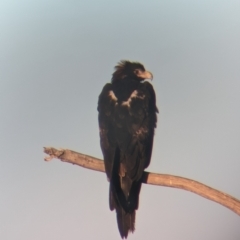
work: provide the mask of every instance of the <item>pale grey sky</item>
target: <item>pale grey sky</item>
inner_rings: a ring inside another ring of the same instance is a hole
[[[148,171],[172,174],[194,179],[232,195],[240,200],[240,22],[240,2],[236,0],[180,1],[135,0],[127,1],[94,0],[90,1],[63,1],[47,0],[25,1],[1,0],[0,5],[0,147],[1,152],[0,167],[0,239],[9,240],[39,240],[120,239],[114,213],[108,209],[108,183],[104,174],[88,170],[55,160],[48,163],[43,161],[43,146],[49,146],[67,148],[97,157],[102,158],[99,142],[97,116],[97,104],[98,96],[104,84],[110,80],[114,65],[121,59],[141,61],[154,75],[153,83],[157,96],[157,103],[160,111],[156,133],[152,161]],[[144,185],[141,192],[140,207],[137,213],[136,231],[128,239],[200,240],[204,239],[219,240],[240,240],[240,217],[226,208],[192,193],[176,189]]]

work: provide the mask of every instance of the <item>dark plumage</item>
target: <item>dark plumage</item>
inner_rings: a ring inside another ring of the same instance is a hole
[[[122,238],[127,238],[129,231],[133,232],[135,228],[135,212],[138,208],[139,202],[139,195],[141,187],[141,180],[144,169],[148,167],[151,157],[154,133],[157,120],[157,109],[154,89],[150,83],[143,80],[152,78],[152,74],[146,70],[142,64],[136,62],[122,61],[115,67],[115,72],[113,73],[111,83],[107,83],[104,87],[99,97],[98,106],[99,115],[100,141],[101,147],[103,154],[106,173],[110,183],[109,196],[109,204],[111,210],[116,210],[119,231]]]

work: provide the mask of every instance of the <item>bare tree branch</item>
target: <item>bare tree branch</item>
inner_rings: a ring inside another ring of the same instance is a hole
[[[143,179],[143,183],[163,186],[182,189],[193,192],[203,197],[216,202],[228,208],[236,213],[240,216],[240,201],[237,199],[227,194],[207,186],[203,184],[193,180],[177,176],[170,175],[166,174],[158,174],[154,173],[144,172]],[[57,158],[64,162],[75,164],[81,166],[85,168],[91,169],[96,171],[105,172],[105,169],[103,161],[99,159],[86,155],[66,149],[61,149],[59,150],[49,147],[44,148],[44,152],[49,155],[49,156],[44,159],[49,162],[53,158]]]

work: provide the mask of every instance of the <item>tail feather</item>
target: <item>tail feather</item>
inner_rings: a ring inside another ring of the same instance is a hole
[[[117,209],[116,207],[116,212],[118,227],[120,234],[122,238],[127,238],[129,232],[134,232],[135,228],[135,211],[134,211],[131,213],[126,213],[122,207],[118,207]]]
[[[132,186],[131,191],[128,198],[127,199],[123,198],[123,192],[119,193],[114,185],[114,184],[110,183],[109,200],[110,211],[111,210],[116,210],[116,214],[118,226],[119,231],[122,238],[127,238],[129,232],[134,232],[135,228],[135,221],[136,211],[138,208],[139,198],[139,194],[141,187],[141,183],[140,181],[138,182],[134,182]]]
[[[139,199],[139,195],[141,187],[141,183],[142,183],[140,178],[136,179],[132,179],[126,170],[124,165],[121,165],[120,160],[121,156],[120,149],[116,148],[113,167],[112,171],[112,175],[110,181],[109,198],[109,202],[110,210],[116,210],[116,214],[118,226],[119,231],[122,238],[127,238],[129,232],[133,232],[135,229],[135,220],[136,210],[138,209]]]

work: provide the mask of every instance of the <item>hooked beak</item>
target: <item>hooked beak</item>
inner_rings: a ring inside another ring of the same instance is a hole
[[[148,71],[143,71],[145,72],[140,72],[138,75],[138,77],[144,79],[148,79],[152,80],[153,78],[153,77],[152,73]]]

